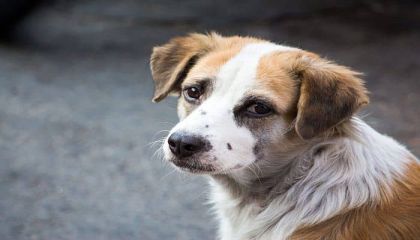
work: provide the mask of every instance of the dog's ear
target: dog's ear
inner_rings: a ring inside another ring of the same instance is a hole
[[[330,129],[348,119],[362,106],[368,104],[369,100],[363,81],[358,77],[360,73],[355,72],[347,68],[333,63],[321,58],[314,54],[303,52],[295,55],[293,67],[293,73],[300,81],[300,92],[297,104],[297,114],[295,126],[296,131],[301,138],[306,140],[314,137]]]
[[[185,78],[190,70],[200,58],[210,50],[216,46],[217,39],[222,37],[214,33],[208,35],[200,34],[191,34],[185,37],[177,37],[170,40],[167,44],[154,48],[151,57],[150,65],[153,79],[155,83],[155,90],[153,100],[154,102],[158,102],[167,96],[170,92],[179,92],[181,83]]]

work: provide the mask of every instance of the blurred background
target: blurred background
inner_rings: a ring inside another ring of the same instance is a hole
[[[155,152],[159,146],[150,143],[166,135],[160,130],[169,130],[176,122],[175,98],[169,98],[159,104],[151,104],[153,85],[149,70],[148,60],[153,46],[164,43],[171,37],[195,31],[202,32],[215,30],[223,34],[251,35],[310,50],[365,73],[367,85],[371,92],[371,105],[362,113],[368,122],[380,131],[398,139],[418,156],[420,155],[420,5],[419,1],[317,0],[311,1],[265,0],[261,1],[201,0],[172,1],[168,0],[60,0],[54,1],[0,0],[0,240],[39,239],[71,239],[80,240],[103,239],[150,240],[173,239],[215,239],[215,223],[206,204],[207,185],[204,178],[181,175],[165,164]]]

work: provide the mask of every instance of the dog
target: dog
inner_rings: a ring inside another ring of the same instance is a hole
[[[368,93],[358,72],[325,59],[314,53],[297,48],[280,45],[257,38],[236,36],[226,37],[213,33],[203,35],[198,33],[172,39],[166,44],[154,48],[150,61],[151,71],[155,86],[153,101],[157,103],[169,95],[178,95],[178,114],[180,121],[169,133],[162,146],[165,159],[182,171],[209,176],[211,192],[210,198],[219,222],[219,239],[225,240],[340,239],[390,239],[420,239],[420,165],[418,159],[404,147],[391,138],[377,132],[357,116],[358,110],[369,103]]]

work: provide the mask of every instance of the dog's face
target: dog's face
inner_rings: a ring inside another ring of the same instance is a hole
[[[167,44],[154,49],[151,61],[152,74],[156,84],[154,100],[159,101],[170,93],[179,95],[178,112],[181,121],[171,130],[163,146],[165,158],[180,168],[189,172],[217,174],[239,171],[248,167],[254,163],[272,158],[279,151],[286,151],[295,140],[306,141],[321,135],[350,117],[362,105],[368,102],[362,83],[351,70],[331,63],[320,58],[316,55],[299,49],[277,45],[269,42],[251,38],[232,37],[226,38],[215,34],[207,35],[194,34],[181,38],[175,38]]]

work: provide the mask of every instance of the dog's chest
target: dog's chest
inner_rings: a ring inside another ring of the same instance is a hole
[[[259,202],[241,198],[233,195],[225,189],[216,184],[212,184],[212,189],[211,202],[213,203],[215,212],[219,222],[219,239],[224,240],[250,239],[269,240],[275,235],[277,240],[286,239],[278,236],[286,236],[289,234],[282,234],[278,235],[278,233],[284,233],[289,232],[285,229],[281,229],[284,227],[292,229],[295,226],[288,226],[288,224],[282,224],[283,226],[278,225],[279,222],[276,221],[274,216],[275,212],[279,215],[286,215],[286,210],[281,207],[268,213],[273,213],[273,216],[267,215],[267,211],[264,211]],[[272,228],[275,224],[277,227]]]
[[[245,203],[242,199],[238,198],[234,198],[228,193],[223,190],[214,187],[212,190],[212,201],[216,215],[219,221],[219,239],[224,240],[240,239],[244,239],[253,222],[260,211],[260,208],[257,203]]]
[[[210,181],[211,189],[211,197],[210,201],[213,205],[213,209],[215,212],[219,222],[219,235],[218,239],[223,240],[284,240],[291,236],[295,230],[299,228],[300,225],[303,221],[302,216],[299,211],[295,208],[292,201],[288,201],[287,198],[281,197],[274,199],[269,205],[265,204],[264,206],[257,200],[251,200],[248,198],[232,194],[228,189],[214,181]]]

